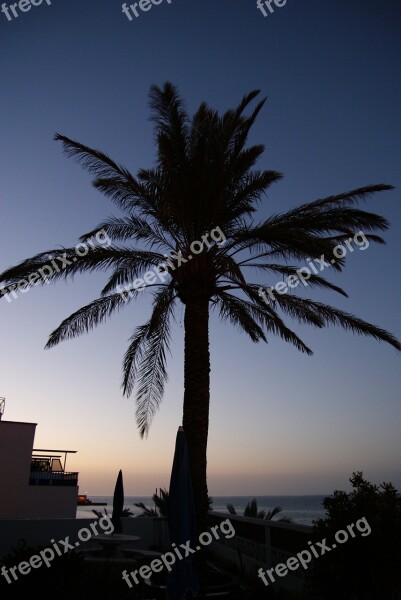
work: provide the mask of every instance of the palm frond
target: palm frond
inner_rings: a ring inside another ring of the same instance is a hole
[[[124,169],[103,152],[93,149],[67,137],[58,133],[54,134],[54,140],[62,142],[63,149],[67,156],[70,157],[76,158],[81,165],[92,174],[96,175],[98,177],[112,177],[117,174],[120,176],[125,176],[125,172]]]
[[[187,144],[188,124],[189,119],[185,110],[183,101],[180,97],[177,88],[168,82],[161,88],[155,85],[151,87],[149,96],[150,100],[150,105],[152,112],[151,119],[155,124],[155,131],[158,148],[158,155],[160,164],[166,168],[174,171],[186,161],[187,150],[186,149]]]
[[[301,267],[297,267],[285,265],[262,263],[247,263],[240,266],[252,267],[264,271],[270,271],[282,274],[288,277],[293,276],[298,277],[298,272]],[[313,286],[334,291],[346,297],[349,295],[341,288],[331,283],[321,276],[310,273],[307,279],[307,284]]]
[[[396,350],[401,351],[401,344],[392,334],[381,328],[365,321],[349,313],[340,310],[332,306],[310,300],[288,295],[282,295],[276,302],[283,310],[287,311],[296,305],[299,310],[303,308],[313,311],[323,321],[324,326],[331,325],[339,326],[343,328],[359,335],[366,335],[372,337],[377,340],[386,342],[395,348]]]
[[[233,504],[229,503],[226,506],[229,513],[229,514],[233,515],[237,515],[236,509],[235,508]]]
[[[275,516],[281,512],[282,512],[282,508],[280,506],[276,506],[272,509],[268,510],[265,516],[265,519],[268,520],[272,520]]]
[[[166,248],[174,249],[174,245],[172,244],[158,227],[152,227],[149,222],[145,219],[133,216],[122,218],[112,216],[93,230],[85,234],[80,237],[81,242],[86,242],[94,238],[99,232],[104,232],[113,240],[125,241],[132,240],[143,241],[148,244],[150,248],[157,246],[163,246]]]
[[[315,201],[300,205],[292,212],[299,213],[307,213],[316,209],[327,208],[335,206],[341,206],[358,203],[362,201],[365,201],[372,195],[379,192],[393,190],[394,186],[386,184],[375,184],[355,189],[351,191],[315,200]]]
[[[218,304],[220,311],[220,317],[223,321],[228,320],[233,324],[237,326],[250,337],[253,342],[258,342],[261,340],[268,342],[262,328],[258,324],[253,317],[249,306],[242,300],[224,292],[219,292],[217,295],[219,300]]]
[[[269,295],[264,295],[265,306],[280,308],[283,312],[296,319],[301,323],[312,324],[319,327],[325,327],[329,325],[339,326],[354,333],[361,335],[367,335],[379,341],[385,341],[395,348],[396,350],[401,351],[401,344],[392,334],[381,328],[365,321],[349,313],[340,310],[332,306],[293,295],[287,294],[280,295],[276,294],[274,300],[269,299]]]
[[[136,289],[129,294],[123,295],[118,293],[96,299],[89,304],[79,309],[64,320],[50,335],[45,348],[48,349],[67,339],[72,339],[88,332],[111,316],[117,310],[131,301],[139,293]]]
[[[87,248],[87,254],[79,256],[75,248],[60,249],[44,252],[22,262],[18,265],[3,272],[0,276],[0,281],[12,288],[17,286],[21,289],[26,289],[35,285],[50,283],[62,278],[71,277],[78,273],[91,272],[98,270],[106,270],[113,266],[117,268],[129,264],[135,269],[139,276],[142,272],[163,262],[164,256],[158,253],[125,247],[108,246],[110,247],[97,247]],[[32,278],[37,275],[36,279]]]
[[[232,236],[230,242],[225,249],[225,251],[233,249],[234,251],[231,256],[241,251],[246,250],[258,253],[260,257],[268,257],[279,256],[285,259],[307,260],[311,257],[331,256],[336,244],[331,238],[313,235],[306,231],[292,229],[287,227],[282,222],[279,227],[275,222],[266,222],[261,225],[245,229]],[[335,270],[341,271],[345,263],[344,259],[337,259],[335,264],[332,265]]]
[[[170,323],[173,312],[175,295],[174,289],[171,285],[158,291],[155,296],[152,314],[148,322],[137,328],[131,339],[124,359],[123,376],[123,386],[124,394],[129,396],[132,392],[135,383],[137,383],[137,405],[136,418],[141,437],[147,434],[152,418],[159,406],[167,378],[166,363],[166,351],[169,351],[170,335]]]
[[[250,302],[243,301],[255,319],[266,328],[266,331],[279,336],[285,341],[290,343],[295,346],[298,350],[309,355],[313,354],[312,350],[290,329],[286,326],[284,322],[273,308],[264,302],[259,295],[258,286],[255,284],[246,284],[248,285],[238,287],[250,298]],[[309,317],[313,324],[317,326],[321,326],[317,317],[314,314]],[[306,314],[304,319],[307,320]]]
[[[81,165],[90,173],[96,176],[93,186],[101,191],[107,196],[111,198],[113,202],[123,210],[131,210],[137,207],[143,209],[146,213],[152,206],[151,197],[149,197],[148,190],[125,168],[115,162],[106,154],[98,150],[91,148],[60,134],[55,134],[54,139],[62,142],[64,152],[69,157],[76,158]]]

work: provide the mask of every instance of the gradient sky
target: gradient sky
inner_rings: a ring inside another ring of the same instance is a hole
[[[328,302],[390,330],[401,339],[400,233],[401,7],[399,0],[291,0],[264,19],[253,0],[175,0],[161,3],[131,22],[122,14],[120,0],[54,0],[9,21],[0,13],[1,94],[0,99],[0,271],[40,251],[76,244],[79,236],[119,210],[91,186],[91,176],[64,155],[52,138],[55,131],[101,149],[133,171],[154,164],[154,143],[148,108],[148,87],[170,80],[179,87],[191,113],[203,99],[220,111],[236,106],[244,94],[258,87],[269,99],[254,128],[250,142],[267,144],[260,166],[282,171],[286,177],[270,190],[260,209],[260,218],[310,200],[373,183],[391,183],[399,189],[375,196],[366,206],[391,220],[386,244],[350,254],[343,274],[323,273],[348,290],[349,299],[333,294],[313,293],[313,298]],[[335,488],[344,489],[353,470],[362,470],[375,483],[390,479],[401,489],[401,368],[401,357],[389,346],[336,329],[317,331],[290,323],[316,353],[309,358],[278,339],[255,345],[234,329],[211,318],[211,404],[208,465],[211,495],[330,493]],[[148,494],[169,482],[176,432],[182,417],[183,379],[183,329],[179,313],[169,365],[169,384],[147,440],[141,441],[135,425],[135,400],[121,397],[121,361],[132,328],[146,320],[150,309],[145,297],[90,334],[44,352],[47,335],[69,314],[96,297],[107,275],[97,274],[31,290],[10,304],[3,300],[0,309],[1,355],[0,395],[7,398],[5,419],[38,422],[35,447],[79,450],[66,466],[80,472],[80,490],[93,495],[112,494],[118,469],[123,468],[126,495]]]

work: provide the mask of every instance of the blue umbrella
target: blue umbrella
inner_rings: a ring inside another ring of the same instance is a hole
[[[114,492],[113,501],[112,523],[114,527],[113,533],[117,534],[122,533],[123,529],[121,517],[122,515],[124,502],[124,498],[123,479],[122,472],[120,469],[117,479]]]
[[[169,535],[171,544],[175,543],[177,547],[190,541],[192,549],[196,547],[196,531],[195,508],[186,435],[182,427],[180,427],[177,434],[175,451],[169,490],[168,521]],[[195,597],[199,587],[198,578],[191,557],[176,561],[168,577],[167,584],[167,595],[170,600],[182,600],[190,590]]]

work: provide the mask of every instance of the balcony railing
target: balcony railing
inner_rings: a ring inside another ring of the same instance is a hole
[[[54,486],[78,486],[78,472],[62,472],[40,471],[30,471],[29,485]]]

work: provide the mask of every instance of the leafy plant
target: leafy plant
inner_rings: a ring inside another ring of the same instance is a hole
[[[137,516],[142,517],[167,517],[168,513],[168,506],[169,494],[168,490],[164,488],[159,488],[159,495],[157,492],[152,496],[152,500],[156,508],[150,508],[146,507],[144,503],[135,503],[134,505],[139,508],[144,512]]]
[[[255,498],[248,502],[244,510],[243,515],[244,517],[248,517],[261,519],[266,520],[271,520],[281,512],[282,512],[282,507],[277,506],[272,509],[267,511],[263,509],[259,510],[256,498]],[[231,503],[227,503],[227,509],[231,515],[237,515],[235,507]],[[276,521],[282,522],[291,523],[292,519],[288,517],[282,517]]]
[[[107,508],[105,508],[103,514],[102,512],[92,508],[92,512],[98,517],[96,518],[101,518],[104,516],[109,516]],[[123,518],[126,517],[133,517],[135,516],[133,512],[130,508],[124,508],[121,515]]]
[[[154,508],[148,508],[143,502],[133,504],[144,512],[137,516],[142,517],[167,517],[168,513],[169,493],[167,489],[163,488],[159,488],[159,493],[156,492],[152,497],[152,500],[155,506]],[[209,510],[212,510],[213,500],[209,495],[208,500],[208,504]]]
[[[313,568],[309,572],[308,587],[318,595],[319,600],[391,600],[400,599],[401,589],[400,566],[401,556],[401,497],[391,482],[376,486],[365,479],[362,472],[354,472],[350,480],[352,489],[350,493],[336,490],[332,496],[325,498],[323,503],[328,515],[314,523],[314,539],[319,542],[326,537],[328,546],[332,547],[334,542],[336,547],[315,560]],[[347,542],[339,544],[334,535],[341,530],[348,534]],[[354,538],[347,528],[353,524]]]

